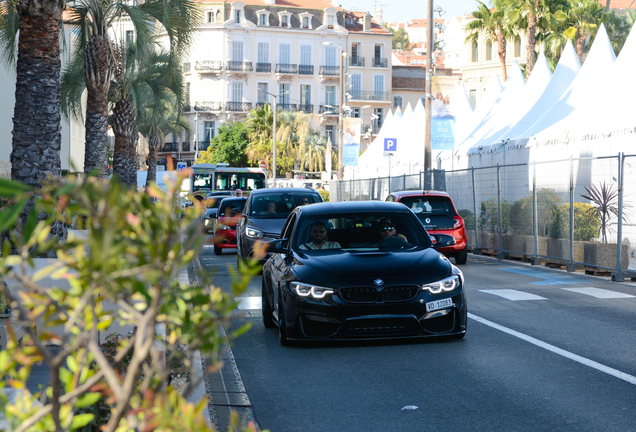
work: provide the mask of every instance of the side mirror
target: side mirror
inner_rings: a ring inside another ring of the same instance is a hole
[[[433,242],[433,247],[437,249],[438,248],[449,246],[456,244],[456,242],[453,236],[445,234],[430,234],[430,236]]]
[[[289,251],[287,248],[288,240],[289,239],[280,239],[276,240],[273,240],[267,244],[267,252],[274,253],[285,253]]]

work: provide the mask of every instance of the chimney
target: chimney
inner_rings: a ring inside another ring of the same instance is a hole
[[[381,24],[383,23],[383,10],[381,9],[379,9],[375,11],[375,15],[374,16],[375,20]]]
[[[369,13],[365,13],[363,20],[363,31],[366,32],[370,32],[371,30],[371,21],[372,17]]]

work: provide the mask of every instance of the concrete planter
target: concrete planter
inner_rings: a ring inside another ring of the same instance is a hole
[[[584,261],[586,266],[597,267],[603,267],[612,269],[616,268],[617,252],[617,244],[611,243],[586,242],[584,246]],[[621,269],[627,269],[629,264],[629,245],[623,243],[621,254]]]

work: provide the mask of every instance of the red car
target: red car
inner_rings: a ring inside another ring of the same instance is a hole
[[[220,202],[217,214],[214,223],[214,254],[221,255],[223,249],[236,249],[236,226],[245,205],[247,197],[232,197],[225,198]]]
[[[457,243],[437,250],[446,256],[455,258],[456,264],[465,264],[467,261],[467,237],[463,218],[459,215],[448,193],[440,191],[416,191],[411,190],[407,191],[392,192],[385,201],[399,202],[407,206],[416,214],[423,224],[428,232],[432,234],[443,234],[452,235]]]

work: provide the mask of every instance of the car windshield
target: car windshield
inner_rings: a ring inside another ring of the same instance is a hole
[[[220,207],[220,211],[219,216],[221,217],[230,216],[234,216],[238,213],[242,212],[245,205],[246,200],[242,199],[237,200],[232,198],[231,200],[223,200]]]
[[[250,209],[250,217],[258,219],[285,219],[293,209],[299,206],[320,202],[320,196],[314,193],[293,192],[289,193],[282,193],[261,194],[251,196],[252,201]]]
[[[350,214],[324,215],[303,218],[296,227],[292,244],[293,249],[305,252],[312,252],[322,253],[346,251],[374,251],[390,249],[403,249],[426,248],[431,246],[430,238],[419,222],[409,213],[359,213],[354,215]]]
[[[227,196],[212,196],[214,197],[209,197],[207,200],[207,208],[210,209],[218,209],[218,208],[220,204],[223,199],[229,197]]]

